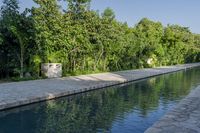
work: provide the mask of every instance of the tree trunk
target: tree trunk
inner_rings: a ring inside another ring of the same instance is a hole
[[[103,55],[104,51],[104,47],[102,46],[101,52],[99,56],[99,57],[94,65],[94,70],[96,70],[96,66],[99,65],[100,60]]]
[[[106,71],[106,68],[107,64],[106,66],[107,62],[107,59],[105,58],[103,65],[103,71]]]
[[[77,71],[76,70],[76,60],[74,58],[73,63],[73,72]]]
[[[23,61],[24,63],[23,51],[23,47],[21,47],[20,54],[21,58],[20,56],[20,78],[23,78],[24,65]]]
[[[85,71],[85,66],[86,62],[85,55],[83,55],[83,60],[82,67],[82,71]]]

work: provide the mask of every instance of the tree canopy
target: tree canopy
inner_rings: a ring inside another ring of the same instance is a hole
[[[91,0],[65,0],[68,6],[67,9],[61,9],[57,0],[33,0],[39,6],[28,9],[21,13],[17,0],[4,0],[3,4],[0,10],[0,71],[1,75],[0,78],[13,77],[23,77],[25,73],[29,72],[32,76],[37,78],[41,76],[40,71],[40,63],[62,63],[63,69],[63,76],[78,74],[93,73],[97,72],[114,71],[139,68],[160,66],[165,65],[172,65],[186,63],[196,62],[200,61],[200,34],[193,34],[188,27],[184,27],[177,25],[170,25],[164,26],[159,22],[155,22],[146,18],[144,18],[133,27],[128,26],[126,23],[119,22],[115,17],[114,11],[110,8],[106,8],[102,14],[96,11],[90,9],[90,4]]]

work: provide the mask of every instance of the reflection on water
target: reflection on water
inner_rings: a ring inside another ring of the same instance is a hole
[[[7,111],[0,112],[0,132],[3,133],[71,133],[92,133],[99,132],[130,133],[143,132],[175,105],[178,101],[190,92],[190,90],[200,83],[200,69],[198,68],[165,75],[137,82],[121,87],[114,87],[81,94],[74,96],[66,97],[51,101],[31,105]]]

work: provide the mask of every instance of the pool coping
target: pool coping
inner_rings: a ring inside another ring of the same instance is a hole
[[[190,94],[180,101],[172,110],[168,112],[159,120],[152,125],[154,126],[152,126],[145,131],[145,133],[199,133],[200,131],[200,89],[200,84],[199,86],[190,92]]]
[[[200,63],[194,63],[190,64],[178,65],[173,66],[169,66],[153,68],[142,69],[122,71],[106,73],[94,74],[75,76],[60,78],[49,79],[29,81],[6,83],[0,84],[0,91],[1,89],[0,98],[0,111],[18,107],[30,104],[49,100],[65,96],[74,95],[76,94],[94,90],[103,88],[122,84],[135,81],[152,77],[165,74],[179,71],[200,66]]]

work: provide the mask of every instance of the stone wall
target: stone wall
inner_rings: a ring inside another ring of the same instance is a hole
[[[58,63],[43,63],[41,66],[41,70],[42,74],[48,78],[55,78],[62,77],[62,64]]]

